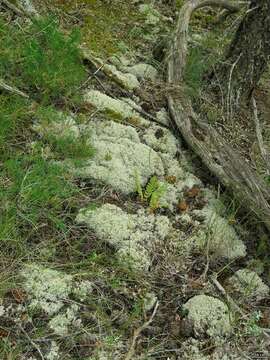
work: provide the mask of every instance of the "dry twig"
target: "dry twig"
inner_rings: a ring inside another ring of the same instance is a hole
[[[134,330],[133,336],[130,348],[124,359],[125,360],[131,360],[133,357],[135,352],[136,342],[141,333],[151,324],[155,316],[159,305],[158,300],[156,303],[152,314],[148,321],[147,321],[140,327]]]
[[[28,95],[15,87],[13,87],[7,84],[1,79],[0,80],[0,89],[10,92],[23,97],[28,99],[29,97]]]
[[[257,139],[258,141],[258,145],[263,159],[267,168],[267,172],[269,176],[270,173],[270,156],[266,149],[265,150],[262,133],[258,116],[258,113],[256,101],[254,97],[252,97],[253,110],[254,114],[254,120],[256,132]]]

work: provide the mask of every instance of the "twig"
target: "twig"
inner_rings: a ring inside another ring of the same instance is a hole
[[[215,275],[214,275],[210,277],[210,279],[214,285],[215,285],[218,290],[227,300],[234,309],[235,310],[240,313],[243,317],[246,317],[246,315],[242,310],[234,301],[226,291],[224,288],[217,279]]]
[[[2,89],[9,92],[14,93],[23,97],[28,98],[30,97],[25,93],[15,87],[13,87],[7,84],[1,79],[0,80],[0,89]]]
[[[148,321],[147,321],[140,327],[134,330],[132,341],[130,348],[124,360],[130,360],[133,358],[135,351],[136,342],[138,338],[144,329],[145,330],[151,324],[155,316],[159,305],[158,301],[157,300],[155,307],[151,316]]]
[[[23,16],[24,14],[22,10],[13,4],[11,3],[7,0],[0,0],[2,3],[16,14],[20,16]]]
[[[264,146],[263,138],[262,134],[259,120],[258,115],[258,113],[256,101],[254,97],[252,97],[253,110],[254,114],[254,121],[255,125],[256,133],[257,138],[260,151],[263,159],[267,168],[267,172],[269,176],[270,173],[270,159],[269,154],[266,150]]]
[[[247,316],[242,310],[235,302],[226,291],[222,285],[219,282],[216,277],[216,275],[212,276],[209,278],[223,296],[227,299],[228,302],[232,307],[236,311],[240,313],[243,318],[247,318]],[[260,329],[263,333],[268,339],[270,338],[269,331],[265,331],[268,330],[260,327]]]
[[[31,339],[27,333],[20,324],[19,327],[22,332],[23,332],[26,337],[33,347],[37,350],[39,354],[41,359],[44,360],[45,360],[45,359],[40,349],[36,343]]]
[[[35,12],[35,16],[33,16],[33,13],[31,13],[25,9],[21,6],[16,6],[13,4],[9,2],[11,1],[5,0],[0,0],[0,2],[2,2],[4,4],[16,14],[20,16],[25,16],[31,20],[32,22],[34,18],[39,16],[38,13]]]

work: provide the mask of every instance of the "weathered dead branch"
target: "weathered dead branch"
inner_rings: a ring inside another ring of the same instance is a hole
[[[266,149],[265,148],[262,133],[259,119],[258,114],[257,106],[256,101],[254,97],[252,97],[253,110],[254,114],[254,121],[255,125],[256,133],[258,144],[261,154],[262,157],[265,163],[265,165],[267,169],[268,174],[270,174],[270,156]]]
[[[134,356],[136,343],[138,338],[143,331],[149,327],[149,326],[153,321],[157,311],[159,304],[159,302],[156,302],[154,309],[149,319],[140,327],[134,330],[133,336],[130,348],[124,359],[125,360],[131,360]]]
[[[1,79],[0,80],[0,91],[1,89],[17,95],[21,96],[25,98],[29,98],[29,96],[25,93],[15,87],[13,87],[7,84]]]
[[[255,213],[258,217],[267,227],[270,231],[270,192],[268,188],[256,173],[251,168],[246,160],[222,138],[222,137],[210,124],[203,122],[193,110],[190,98],[182,91],[183,95],[181,97],[172,94],[168,94],[168,105],[172,119],[181,133],[185,140],[194,152],[198,155],[213,174],[227,187],[232,190],[242,205],[249,211]],[[233,3],[229,1],[203,0],[193,0],[187,2],[182,8],[179,14],[175,33],[168,58],[168,82],[170,86],[176,86],[183,89],[183,76],[186,63],[188,30],[190,18],[193,12],[198,9],[207,6],[217,6],[228,9],[237,6]]]
[[[39,15],[36,10],[31,12],[30,11],[19,4],[17,5],[15,5],[8,0],[0,0],[3,4],[11,10],[17,15],[22,17],[26,17],[30,19],[32,21],[35,17],[39,17]]]

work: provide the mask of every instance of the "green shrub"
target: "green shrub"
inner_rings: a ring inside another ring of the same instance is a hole
[[[0,115],[0,160],[6,159],[10,156],[13,149],[20,145],[24,137],[24,135],[29,128],[31,124],[31,109],[27,100],[15,95],[2,94],[0,97],[0,106],[1,110]]]
[[[78,191],[77,187],[72,183],[65,169],[60,165],[48,162],[38,155],[31,159],[29,156],[22,155],[4,162],[1,177],[7,181],[0,187],[0,192],[2,205],[2,209],[6,209],[3,214],[9,214],[9,218],[17,214],[23,222],[26,222],[32,226],[36,226],[41,220],[48,219],[57,222],[57,217],[59,219],[64,208]],[[16,212],[13,211],[16,207]]]
[[[27,84],[33,87],[41,92],[45,99],[56,98],[63,96],[69,96],[78,87],[85,77],[85,70],[81,61],[78,46],[80,37],[78,31],[73,31],[68,37],[59,31],[59,26],[56,20],[50,18],[37,21],[33,24],[30,30],[33,36],[28,39],[23,47],[22,76]]]
[[[75,30],[69,35],[64,35],[59,28],[59,24],[55,18],[46,18],[38,20],[22,29],[13,23],[9,24],[0,19],[0,77],[9,83],[18,87],[31,95],[31,96],[44,103],[64,97],[72,95],[85,78],[86,72],[80,57],[80,53],[78,48],[80,37],[79,31]]]

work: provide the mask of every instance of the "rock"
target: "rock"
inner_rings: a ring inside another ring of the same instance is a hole
[[[91,131],[91,144],[96,151],[93,157],[85,162],[82,167],[74,169],[75,175],[85,178],[95,179],[109,185],[114,189],[123,193],[128,194],[136,191],[136,182],[138,177],[142,186],[145,186],[151,176],[164,174],[164,170],[162,161],[159,155],[152,149],[146,145],[141,143],[135,129],[130,126],[125,126],[111,121],[107,122],[94,123],[88,127]]]
[[[228,307],[223,302],[216,298],[210,296],[204,295],[197,295],[190,299],[184,304],[183,309],[188,311],[187,319],[192,321],[193,325],[193,330],[196,337],[203,337],[207,335],[212,338],[225,336],[229,334],[232,329],[231,322],[231,318]]]
[[[137,78],[139,80],[147,79],[148,80],[155,81],[157,77],[158,73],[157,71],[152,65],[143,63],[140,63],[129,67],[125,67],[124,69],[127,73],[131,74]]]
[[[249,302],[247,303],[260,301],[269,295],[269,288],[262,280],[257,273],[248,269],[242,269],[237,271],[234,275],[227,280],[227,283],[230,289],[233,296],[237,296],[240,300],[238,301]]]
[[[153,125],[147,129],[146,130],[143,136],[143,140],[145,141],[147,145],[153,148],[154,150],[159,151],[163,153],[167,153],[171,155],[171,157],[174,157],[178,149],[178,143],[176,139],[172,133],[169,130],[156,125]]]
[[[93,229],[99,238],[108,243],[116,249],[118,257],[123,261],[130,263],[133,268],[139,270],[148,270],[151,263],[151,252],[156,244],[163,242],[170,230],[170,222],[168,218],[164,216],[156,216],[152,214],[147,214],[146,210],[141,210],[136,214],[129,214],[125,212],[120,208],[114,205],[106,204],[95,210],[85,208],[80,211],[75,220],[79,223],[83,223],[89,226],[89,228]]]
[[[207,247],[211,256],[214,258],[226,258],[230,260],[236,259],[242,257],[246,256],[246,248],[242,240],[238,236],[236,232],[233,227],[229,224],[227,220],[219,215],[216,211],[206,206],[203,210],[195,210],[191,213],[196,217],[203,218],[203,228],[198,231],[189,241],[193,242],[195,246],[201,249],[205,249]]]
[[[94,107],[98,110],[106,114],[114,120],[121,121],[125,120],[130,122],[135,125],[142,125],[146,122],[127,102],[117,99],[115,99],[100,92],[96,90],[91,90],[84,95],[84,100],[86,104],[89,104]]]

